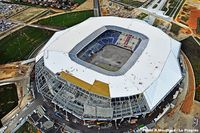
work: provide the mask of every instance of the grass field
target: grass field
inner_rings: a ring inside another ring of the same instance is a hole
[[[142,20],[149,15],[145,13],[143,13],[139,14],[136,18]]]
[[[93,17],[94,15],[93,10],[88,10],[84,11],[80,11],[68,13],[62,14],[57,16],[49,17],[49,18],[38,21],[37,24],[42,25],[48,26],[51,27],[63,29],[66,28],[73,26],[85,20],[90,17]]]
[[[39,46],[45,42],[52,36],[54,32],[36,28],[30,27],[25,27],[17,31],[2,39],[0,45],[0,64],[16,61],[27,59],[30,54]]]
[[[87,0],[75,0],[72,2],[76,3],[81,4],[85,2]]]
[[[15,132],[18,133],[39,133],[41,132],[37,131],[37,128],[32,126],[30,123],[26,122]]]
[[[195,100],[199,101],[200,103],[200,85],[199,88],[196,90],[195,95]]]
[[[182,43],[182,47],[181,48],[185,54],[186,54],[190,61],[192,65],[194,71],[195,77],[196,86],[199,86],[200,84],[200,47],[195,41],[192,37],[190,37],[186,39],[181,42]],[[198,100],[200,100],[199,98]]]
[[[186,54],[190,61],[193,67],[193,68],[195,75],[196,85],[200,85],[200,60],[199,62],[200,56],[200,47],[195,40],[191,37],[190,37],[186,39],[181,42],[182,44],[182,49],[185,54]]]
[[[0,119],[2,118],[13,109],[17,106],[18,102],[18,98],[17,91],[15,84],[10,84],[6,85],[0,86]]]
[[[145,3],[143,2],[130,0],[120,0],[119,2],[129,5],[135,7],[139,7],[143,5]]]
[[[200,16],[197,20],[197,33],[200,34]]]
[[[171,32],[175,34],[176,35],[178,35],[181,28],[180,26],[174,23],[173,22],[170,30],[170,32]]]

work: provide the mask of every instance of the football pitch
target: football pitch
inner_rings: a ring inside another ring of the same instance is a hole
[[[10,84],[6,85],[0,86],[0,119],[2,118],[13,109],[18,105],[18,100],[17,89],[15,85],[16,84]]]
[[[42,44],[43,44],[52,36],[54,32],[46,30],[30,27],[25,27],[17,31],[2,39],[0,45],[0,64],[4,64],[10,62],[18,61],[27,59],[30,54],[38,47]]]
[[[99,51],[92,59],[90,63],[94,64],[95,65],[100,67],[109,71],[116,71],[120,69],[127,61],[132,54],[133,53],[129,50],[113,45],[107,45]]]

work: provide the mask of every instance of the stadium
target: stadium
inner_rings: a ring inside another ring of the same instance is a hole
[[[37,90],[47,99],[67,112],[82,120],[115,120],[125,118],[135,117],[148,114],[155,110],[162,101],[179,85],[182,80],[182,71],[180,65],[180,43],[176,41],[160,30],[140,20],[107,16],[109,17],[92,17],[81,23],[70,28],[55,33],[38,54],[36,57],[35,76]]]

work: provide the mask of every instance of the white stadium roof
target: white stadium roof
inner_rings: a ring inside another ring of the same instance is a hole
[[[178,58],[180,46],[180,43],[171,38],[166,34],[159,29],[152,26],[141,20],[124,18],[114,17],[109,16],[107,17],[92,17],[81,23],[65,30],[58,32],[56,32],[53,36],[39,53],[36,58],[37,61],[42,57],[44,57],[44,62],[45,66],[55,74],[62,71],[67,71],[74,76],[90,84],[93,84],[95,80],[98,80],[109,84],[110,93],[110,97],[120,97],[134,95],[143,92],[151,110],[176,84],[176,83],[182,79],[182,75],[180,70]],[[71,60],[68,54],[76,45],[87,37],[95,31],[100,28],[109,25],[116,26],[138,32],[144,35],[149,39],[148,43],[146,47],[135,63],[125,74],[117,76],[110,76],[103,74],[81,65]]]

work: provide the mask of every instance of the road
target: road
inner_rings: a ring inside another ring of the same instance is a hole
[[[35,62],[36,58],[30,58],[26,60],[23,60],[21,63],[22,65],[27,64],[34,62]]]
[[[24,78],[24,76],[20,76],[22,77],[16,77],[8,79],[0,80],[0,84],[7,83],[11,83],[25,79]]]
[[[94,6],[94,16],[97,17],[101,16],[101,13],[99,4],[99,0],[93,0]]]
[[[57,32],[58,31],[60,31],[60,29],[51,28],[46,26],[38,25],[28,23],[20,22],[22,21],[18,21],[14,20],[16,21],[13,20],[12,22],[19,25],[32,27],[37,28],[44,29]]]

